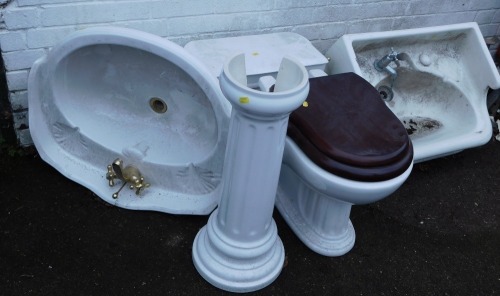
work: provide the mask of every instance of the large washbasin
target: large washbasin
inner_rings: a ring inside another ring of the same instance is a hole
[[[500,78],[476,23],[461,24],[397,31],[344,35],[330,48],[326,55],[330,60],[327,70],[330,74],[354,72],[363,77],[381,92],[382,97],[387,96],[387,90],[392,91],[393,98],[385,103],[406,127],[414,146],[414,162],[420,162],[458,152],[464,149],[481,145],[490,140],[492,131],[486,104],[487,92],[489,88],[500,88]],[[391,64],[397,75],[395,79],[388,72],[375,70],[374,63],[393,50],[406,54],[406,59]]]
[[[160,37],[129,29],[107,27],[87,29],[74,33],[33,65],[29,79],[29,96],[30,128],[35,145],[42,158],[66,176],[87,187],[107,202],[129,209],[153,210],[181,214],[208,214],[216,207],[220,194],[220,183],[230,111],[230,106],[220,91],[217,82],[203,65],[193,58],[182,48]],[[121,159],[124,168],[129,165],[138,170],[146,183],[150,185],[137,195],[134,190],[123,189],[117,196],[113,196],[123,182],[117,179],[114,187],[108,186],[107,167],[117,159]]]

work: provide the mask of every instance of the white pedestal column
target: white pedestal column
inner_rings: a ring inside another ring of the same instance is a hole
[[[282,61],[273,94],[249,89],[246,84],[245,59],[242,54],[230,58],[224,67],[220,80],[221,89],[233,106],[222,178],[223,185],[222,194],[218,209],[212,213],[207,224],[196,236],[193,247],[193,261],[199,273],[209,282],[219,288],[234,292],[248,292],[260,289],[270,284],[280,273],[284,260],[284,248],[277,234],[277,228],[272,217],[282,158],[289,114],[303,103],[309,91],[308,77],[305,67],[295,60],[286,56]]]

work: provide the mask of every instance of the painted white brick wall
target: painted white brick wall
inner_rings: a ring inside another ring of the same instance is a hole
[[[27,117],[27,77],[32,63],[71,32],[91,26],[113,25],[137,29],[168,38],[182,46],[191,40],[286,31],[296,32],[308,38],[321,52],[325,52],[337,38],[347,33],[353,33],[392,30],[475,21],[479,24],[484,37],[500,35],[500,0],[295,0],[105,0],[0,0],[1,9],[0,26],[0,46],[5,65],[11,104],[14,112],[15,127],[19,129],[18,134],[21,144],[30,145]]]

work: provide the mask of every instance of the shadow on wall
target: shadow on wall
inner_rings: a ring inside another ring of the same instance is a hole
[[[500,119],[500,89],[494,90],[490,89],[488,93],[487,101],[487,105],[490,116],[494,117],[493,118],[494,123],[495,122]],[[495,55],[493,56],[495,64],[499,70],[500,72],[500,46],[499,46],[496,51]],[[494,134],[498,134],[499,130],[497,126],[494,124],[493,129],[494,127]]]
[[[12,111],[10,103],[8,97],[8,90],[6,76],[6,71],[4,65],[3,57],[0,58],[0,144],[16,144],[16,137],[13,125]]]

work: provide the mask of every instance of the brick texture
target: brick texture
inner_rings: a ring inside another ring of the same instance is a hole
[[[480,25],[484,37],[500,35],[500,0],[494,0],[281,0],[113,0],[102,1],[88,0],[12,0],[2,10],[0,20],[0,47],[6,67],[8,84],[12,104],[18,110],[27,110],[26,89],[28,72],[32,63],[71,32],[87,27],[109,25],[133,28],[165,37],[182,46],[192,40],[287,31],[297,32],[310,40],[321,52],[325,52],[342,34],[351,33],[392,30],[475,21]],[[31,137],[21,136],[28,133],[24,126],[27,122],[18,119],[23,127],[18,133],[21,141],[29,141]]]

